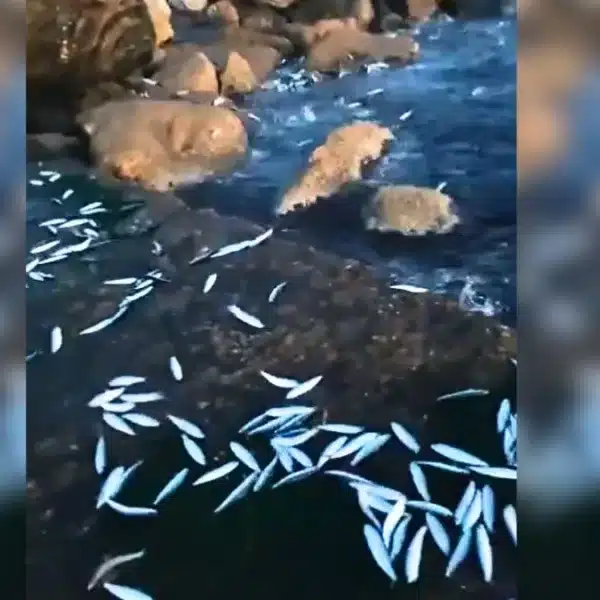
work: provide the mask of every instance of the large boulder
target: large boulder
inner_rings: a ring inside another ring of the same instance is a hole
[[[133,72],[152,63],[156,46],[156,31],[145,0],[108,0],[101,2],[94,0],[32,0],[27,2],[27,89],[28,131],[36,132],[68,129],[80,107],[82,99],[92,88],[112,82],[122,82]]]
[[[283,194],[276,207],[275,212],[280,215],[314,204],[318,199],[327,197],[337,193],[347,185],[361,180],[363,167],[379,158],[385,150],[387,145],[394,137],[391,130],[373,123],[360,122],[335,129],[327,138],[324,144],[316,148],[311,154],[308,164],[294,185]]]
[[[145,187],[162,191],[189,181],[198,181],[210,176],[229,172],[245,157],[248,147],[248,140],[244,124],[234,112],[226,108],[180,100],[164,101],[136,99],[110,102],[81,114],[79,119],[81,126],[88,136],[91,156],[94,163],[102,171],[121,179],[136,182]]]

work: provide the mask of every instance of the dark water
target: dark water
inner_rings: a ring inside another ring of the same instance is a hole
[[[423,58],[411,68],[349,75],[312,85],[294,63],[281,68],[265,90],[252,96],[245,105],[260,119],[252,139],[252,157],[244,169],[227,178],[184,190],[186,200],[196,206],[212,205],[227,213],[237,213],[265,220],[280,191],[290,183],[310,152],[333,128],[356,119],[374,120],[391,128],[397,137],[389,155],[370,173],[370,181],[436,186],[447,181],[446,191],[456,199],[464,222],[455,234],[432,239],[379,241],[355,228],[342,228],[333,223],[304,234],[326,248],[369,261],[396,278],[455,296],[461,294],[464,307],[495,314],[511,324],[515,318],[515,239],[516,217],[515,140],[515,22],[508,20],[473,23],[444,22],[426,25],[419,34]],[[126,518],[103,511],[92,539],[80,538],[81,556],[95,553],[94,565],[102,562],[103,554],[119,554],[147,548],[147,559],[120,569],[119,583],[141,587],[158,598],[233,598],[254,594],[265,599],[348,598],[508,598],[516,592],[515,555],[498,516],[498,532],[493,536],[496,582],[492,587],[482,583],[474,553],[454,580],[443,580],[444,558],[427,539],[420,590],[400,584],[392,588],[369,555],[362,536],[364,521],[353,495],[338,482],[321,475],[296,486],[256,495],[213,517],[210,513],[242,478],[238,474],[214,485],[175,494],[157,519]],[[438,441],[454,443],[495,463],[502,463],[494,416],[501,394],[482,401],[465,401],[440,409],[429,418],[423,443]],[[36,241],[40,236],[35,222],[61,214],[98,199],[109,200],[112,193],[80,173],[43,187],[28,187],[28,234]],[[171,475],[182,467],[184,457],[176,434],[139,447],[144,464],[119,499],[126,504],[145,504]],[[360,474],[415,495],[407,474],[408,455],[395,445],[363,463]],[[467,482],[463,477],[439,473],[428,480],[435,501],[453,507]],[[515,485],[494,483],[499,508],[515,500]],[[82,591],[90,574],[75,570],[73,576]],[[47,200],[60,197],[68,187],[75,193],[60,205]],[[54,165],[29,165],[30,177]],[[268,460],[267,447],[256,446],[262,463]],[[415,519],[411,533],[423,523]],[[406,121],[399,118],[412,110]]]

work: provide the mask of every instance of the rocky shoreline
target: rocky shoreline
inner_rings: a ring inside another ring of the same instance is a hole
[[[143,204],[83,259],[53,264],[54,281],[28,291],[28,405],[28,574],[37,598],[79,599],[102,555],[128,549],[140,534],[160,558],[154,569],[161,598],[181,592],[200,566],[179,562],[188,555],[166,550],[215,501],[214,494],[163,519],[152,540],[136,524],[122,529],[112,516],[93,510],[98,483],[90,466],[99,426],[98,415],[85,404],[117,374],[143,374],[168,398],[169,410],[210,430],[210,453],[218,456],[242,422],[281,399],[257,374],[261,369],[303,380],[321,373],[324,383],[311,400],[333,420],[380,429],[396,418],[427,440],[474,438],[474,449],[489,451],[489,437],[460,412],[469,404],[479,417],[491,418],[496,402],[516,392],[516,333],[494,319],[461,311],[456,303],[437,295],[391,289],[370,266],[316,249],[286,227],[297,214],[274,206],[273,235],[256,247],[218,258],[209,258],[217,248],[261,235],[266,228],[237,217],[188,208],[169,184],[228,171],[244,159],[252,143],[252,116],[243,101],[283,59],[302,56],[320,67],[316,80],[336,71],[396,57],[400,66],[417,58],[408,27],[442,11],[465,17],[489,16],[501,10],[501,2],[444,2],[354,3],[218,2],[190,12],[183,0],[170,11],[163,2],[138,0],[91,3],[89,10],[79,1],[60,0],[57,15],[66,15],[69,53],[62,68],[28,68],[29,101],[31,143],[48,156],[85,156],[114,189],[114,209],[135,197]],[[389,131],[371,123],[350,124],[326,135],[289,193],[291,209],[329,195],[333,203],[359,189],[363,166],[383,154]],[[204,552],[206,574],[195,588],[202,597],[221,598],[250,592],[275,597],[261,559],[276,531],[261,536],[253,529],[268,523],[275,507],[267,500],[242,527],[243,535],[231,544],[221,537],[213,557]],[[448,197],[432,189],[429,203],[420,190],[391,187],[369,190],[370,208],[365,214],[373,228],[423,234],[456,219]],[[500,565],[494,586],[483,586],[475,569],[467,569],[458,581],[426,583],[422,597],[504,599],[515,593],[515,578],[508,549],[501,542],[496,551]],[[163,427],[144,436],[143,443],[115,436],[113,451],[125,465],[146,456],[150,473],[173,468],[177,454]],[[168,281],[154,283],[152,293],[106,330],[90,336],[78,333],[116,312],[124,290],[103,283],[106,279],[141,275],[158,268]],[[464,388],[485,388],[491,392],[485,399],[462,400],[463,408],[442,408],[436,397]],[[225,307],[234,303],[260,318],[266,327],[255,332],[232,317]],[[375,592],[399,597],[381,580],[344,596],[353,600]],[[49,331],[60,324],[65,343],[56,355],[47,351]],[[396,463],[381,460],[373,466],[377,476],[398,478]],[[168,373],[169,356],[180,360],[186,377],[176,384]],[[290,570],[290,554],[271,550],[274,569]],[[318,580],[308,575],[293,599],[318,590]],[[56,41],[57,21],[50,20],[40,30]],[[246,578],[231,577],[231,564],[245,564]],[[51,46],[30,41],[28,51],[50,53]],[[307,499],[302,491],[289,505],[305,510]],[[202,285],[214,273],[218,279],[210,293],[203,293]],[[51,3],[32,0],[27,9],[39,6],[41,16]],[[275,302],[268,301],[269,291],[286,282]],[[84,53],[74,41],[79,35],[89,40]],[[211,525],[197,536],[223,535]],[[309,543],[325,523],[305,532]],[[382,216],[387,204],[403,207],[398,211]],[[385,34],[394,28],[403,29],[396,38]]]

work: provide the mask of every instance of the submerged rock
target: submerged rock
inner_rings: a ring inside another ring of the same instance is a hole
[[[118,178],[138,182],[144,187],[163,190],[188,181],[197,181],[211,175],[229,172],[246,154],[248,146],[247,135],[243,123],[234,112],[225,108],[198,104],[182,100],[167,101],[137,100],[111,102],[80,115],[80,125],[89,137],[90,152],[94,163],[104,171]]]
[[[363,167],[379,158],[385,150],[387,145],[394,137],[390,130],[373,123],[359,122],[338,128],[329,135],[324,144],[315,149],[309,159],[309,164],[297,183],[285,192],[276,209],[276,214],[283,214],[301,207],[309,206],[320,198],[324,198],[338,192],[347,184],[361,180]]]
[[[167,42],[173,39],[174,35],[174,31],[171,22],[171,10],[167,0],[145,0],[155,31],[156,44],[160,47]]]
[[[405,235],[424,235],[428,233],[441,234],[450,232],[459,221],[452,198],[438,190],[408,185],[381,186],[371,197],[368,202],[363,208],[362,215],[366,230],[376,230],[383,233],[401,233]]]
[[[419,45],[412,37],[405,35],[391,37],[381,34],[373,34],[348,27],[334,29],[311,46],[307,56],[306,68],[310,70],[329,72],[333,72],[350,67],[365,60],[389,61],[398,64],[408,64],[415,60],[419,51]]]
[[[219,84],[215,67],[205,54],[187,46],[180,49],[175,45],[172,49],[167,50],[166,58],[157,72],[153,74],[153,79],[171,93],[186,91],[214,94],[219,94]]]

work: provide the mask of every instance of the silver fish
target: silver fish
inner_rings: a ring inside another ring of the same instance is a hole
[[[345,435],[355,435],[361,433],[364,429],[364,427],[355,425],[341,424],[330,423],[328,424],[320,425],[318,429],[332,433],[335,433]]]
[[[274,489],[284,485],[300,481],[318,472],[319,468],[315,466],[291,473],[273,485],[272,488]]]
[[[379,520],[373,511],[371,504],[372,499],[369,495],[365,490],[358,490],[358,503],[360,508],[362,512],[374,525],[378,531],[382,528],[381,527]]]
[[[278,437],[278,444],[285,446],[296,446],[301,445],[306,442],[313,437],[318,433],[318,428],[314,428],[301,433],[296,435],[283,437]]]
[[[368,443],[363,445],[359,452],[354,456],[351,462],[352,467],[358,464],[367,457],[371,455],[381,448],[385,444],[386,444],[392,436],[389,434],[379,434],[377,438]]]
[[[246,422],[238,431],[238,433],[245,433],[254,427],[260,425],[264,423],[264,421],[268,420],[268,416],[266,413],[262,413]]]
[[[424,500],[430,502],[431,498],[428,488],[424,472],[418,464],[414,462],[411,462],[409,468],[410,473],[414,484],[418,492]]]
[[[401,522],[396,528],[393,534],[392,539],[390,545],[390,558],[393,562],[400,553],[402,549],[402,546],[406,537],[408,526],[412,518],[412,515],[406,515]]]
[[[446,444],[437,443],[431,445],[431,449],[435,452],[453,461],[466,464],[487,467],[490,465],[481,459],[465,451]]]
[[[113,469],[105,479],[98,496],[96,504],[96,510],[106,503],[108,499],[116,495],[121,488],[123,481],[123,477],[126,469],[122,466],[118,466]]]
[[[317,410],[313,407],[305,406],[284,406],[282,407],[275,407],[270,409],[265,413],[269,416],[274,417],[290,417],[304,415],[308,415],[312,414]]]
[[[410,450],[415,453],[418,453],[420,450],[420,446],[413,435],[409,433],[405,427],[396,422],[391,422],[391,428],[393,432],[400,442]]]
[[[269,432],[277,429],[288,422],[292,420],[297,418],[297,415],[293,416],[284,416],[278,417],[267,422],[256,426],[252,428],[245,431],[246,435],[251,436],[260,433]],[[265,417],[268,418],[268,415],[265,414]]]
[[[203,288],[203,293],[206,294],[213,288],[215,284],[217,279],[217,273],[213,273],[209,275],[205,281]]]
[[[431,512],[437,515],[444,517],[452,517],[453,514],[451,510],[441,505],[431,502],[422,501],[414,500],[408,500],[406,504],[408,508],[409,507],[423,510],[427,512]]]
[[[490,582],[493,576],[493,557],[491,545],[487,531],[484,525],[480,524],[476,529],[476,544],[479,561],[484,576],[484,580],[488,583]]]
[[[417,465],[418,464],[422,466],[430,466],[437,469],[442,470],[449,472],[461,474],[468,474],[469,470],[465,468],[459,467],[455,465],[444,463],[437,461],[417,461]]]
[[[184,468],[174,475],[167,483],[158,494],[153,502],[154,507],[159,504],[159,503],[177,490],[184,482],[189,472],[189,468]]]
[[[407,550],[405,565],[405,574],[408,584],[413,583],[418,580],[420,567],[422,556],[424,538],[427,531],[427,526],[421,526],[414,536]]]
[[[348,436],[343,435],[338,437],[332,441],[325,447],[320,456],[317,462],[318,466],[323,466],[326,462],[330,460],[341,450],[348,440]]]
[[[376,563],[379,567],[392,581],[396,581],[397,577],[383,541],[378,531],[373,525],[368,524],[363,527],[363,533],[370,551]]]
[[[141,299],[146,296],[150,294],[154,289],[153,285],[149,285],[133,294],[127,295],[120,303],[121,308],[127,307],[136,301]]]
[[[230,305],[226,308],[233,316],[242,322],[254,328],[258,329],[262,329],[265,327],[264,323],[257,318],[243,310],[239,306],[235,305]]]
[[[110,380],[108,384],[109,387],[121,387],[125,388],[136,384],[145,382],[146,378],[144,377],[128,375],[118,376]]]
[[[235,502],[246,496],[255,483],[259,476],[260,473],[254,472],[243,480],[225,499],[215,510],[214,513],[217,514]]]
[[[288,418],[282,423],[278,425],[275,431],[275,435],[287,435],[296,428],[296,429],[305,421],[310,417],[312,413],[306,413],[302,414],[298,414],[294,416]],[[313,412],[317,410],[314,408]]]
[[[461,524],[469,507],[472,503],[475,496],[477,492],[477,488],[475,482],[471,481],[467,486],[455,510],[454,517],[455,515],[455,522],[458,526]]]
[[[449,560],[445,574],[446,577],[451,577],[467,556],[471,544],[472,534],[472,529],[465,529],[458,542],[456,547]]]
[[[98,567],[92,576],[87,586],[88,591],[94,588],[100,580],[117,567],[123,564],[142,558],[145,554],[145,549],[137,552],[120,555],[111,558],[107,560]]]
[[[40,258],[34,258],[33,260],[28,262],[26,265],[26,270],[25,268],[26,273],[29,273],[38,266],[40,262]]]
[[[143,460],[139,460],[126,469],[122,479],[121,486],[122,487],[132,474],[143,464]]]
[[[514,545],[517,545],[517,516],[515,508],[511,505],[507,505],[503,511],[503,516],[507,529],[512,540]]]
[[[63,256],[68,255],[74,253],[81,252],[89,248],[94,238],[86,237],[82,242],[75,244],[64,246],[54,252],[52,256]]]
[[[233,441],[230,444],[230,448],[233,454],[243,463],[249,468],[254,471],[261,471],[260,466],[254,457],[244,446],[237,442]]]
[[[171,356],[169,359],[169,365],[171,373],[173,377],[176,381],[181,381],[183,378],[183,370],[181,365],[179,361],[176,356]]]
[[[139,280],[135,277],[127,277],[129,278],[124,278],[107,280],[103,281],[103,285],[120,286],[126,286],[135,284]]]
[[[98,439],[95,451],[94,460],[94,464],[97,474],[101,475],[104,471],[106,467],[107,460],[106,451],[106,444],[104,436],[100,436]]]
[[[121,306],[112,316],[102,320],[91,326],[79,332],[79,335],[86,335],[90,334],[95,333],[104,329],[109,326],[115,322],[128,310],[128,306]]]
[[[108,412],[103,412],[102,418],[105,423],[110,427],[122,433],[133,436],[135,435],[135,431],[130,427],[124,419],[120,417],[116,414]]]
[[[493,478],[502,479],[517,480],[517,471],[518,470],[504,467],[480,466],[471,466],[470,470],[481,475],[485,475]]]
[[[279,294],[287,284],[287,282],[281,282],[272,289],[268,296],[268,301],[269,303],[273,303]]]
[[[73,189],[68,189],[62,194],[61,199],[64,200],[68,199],[69,197],[73,195],[74,191]]]
[[[145,403],[163,400],[165,396],[160,392],[142,392],[140,393],[123,393],[121,397],[123,401],[131,402],[135,404],[141,403]]]
[[[294,469],[294,462],[292,457],[289,452],[287,447],[279,445],[276,439],[271,440],[271,445],[275,451],[278,459],[281,464],[288,473],[292,473]]]
[[[414,112],[413,110],[409,110],[402,114],[399,118],[400,121],[405,121],[412,116],[413,112]]]
[[[88,403],[88,406],[94,408],[99,407],[103,407],[114,400],[122,396],[125,389],[124,387],[117,388],[107,389],[93,397]]]
[[[495,498],[493,490],[489,485],[485,485],[482,490],[482,499],[483,521],[490,532],[493,532],[494,528],[495,512]]]
[[[485,389],[469,388],[446,394],[438,397],[437,400],[445,400],[458,398],[488,395],[490,390]]]
[[[92,210],[98,208],[102,206],[102,202],[98,201],[96,201],[87,204],[80,208],[78,212],[82,214],[90,210]]]
[[[253,489],[254,492],[257,492],[262,489],[271,477],[278,463],[278,456],[274,457],[260,474],[255,483]]]
[[[38,264],[41,266],[42,265],[50,264],[62,261],[67,259],[67,256],[63,255],[64,256],[51,256],[40,260]]]
[[[441,521],[434,515],[430,513],[426,513],[425,517],[427,526],[436,544],[444,555],[448,555],[450,551],[450,539]]]
[[[287,448],[286,449],[288,454],[297,462],[302,466],[307,469],[313,467],[314,465],[310,457],[304,452],[298,448],[292,446]]]
[[[271,374],[261,369],[260,375],[268,382],[272,385],[279,388],[288,389],[293,388],[299,385],[301,383],[294,379],[279,377]]]
[[[239,466],[239,461],[230,461],[212,470],[205,473],[195,481],[193,483],[194,486],[199,485],[217,480],[226,476],[229,474]]]
[[[497,413],[497,432],[502,433],[506,428],[509,422],[510,417],[511,413],[511,407],[509,399],[505,397],[501,403]]]
[[[465,514],[462,524],[463,529],[467,529],[472,527],[478,521],[482,514],[482,495],[481,490],[477,490],[477,491],[470,505]]]
[[[143,427],[156,427],[160,426],[160,421],[154,418],[144,414],[140,413],[130,413],[124,415],[122,418],[136,425]]]
[[[361,478],[361,481],[353,481],[349,484],[351,488],[360,489],[366,489],[370,495],[389,500],[395,503],[402,499],[406,500],[403,494],[397,490],[368,481]]]
[[[181,437],[185,449],[189,456],[197,463],[203,466],[206,465],[206,458],[204,453],[198,444],[190,437],[189,438],[184,432]]]
[[[205,435],[201,429],[196,425],[192,423],[185,419],[168,414],[167,418],[182,432],[193,438],[201,439],[205,438]]]
[[[50,349],[52,354],[53,354],[59,351],[63,344],[63,337],[62,330],[59,326],[54,326],[51,332],[51,338]]]
[[[120,503],[109,498],[106,502],[112,509],[121,514],[127,516],[151,516],[157,514],[157,510],[153,508],[147,507],[128,506]]]
[[[317,376],[307,380],[293,388],[286,394],[286,400],[291,400],[301,396],[313,390],[320,382],[323,378],[323,376]]]
[[[397,500],[392,509],[387,515],[384,521],[382,531],[382,536],[384,544],[388,548],[390,547],[393,534],[406,512],[406,497],[404,496]]]
[[[369,485],[373,485],[373,483],[367,479],[353,473],[349,473],[341,470],[328,470],[324,472],[325,474],[344,479],[354,483],[360,483]]]
[[[331,457],[334,459],[339,459],[359,451],[360,449],[376,440],[380,434],[376,432],[366,432],[359,435],[351,440]]]
[[[403,291],[411,293],[418,294],[425,293],[429,291],[427,288],[425,288],[408,284],[398,284],[390,286],[390,289]]]
[[[56,246],[60,244],[61,240],[50,240],[52,241],[47,241],[39,244],[35,246],[30,250],[30,254],[34,255],[42,253],[51,249]]]

